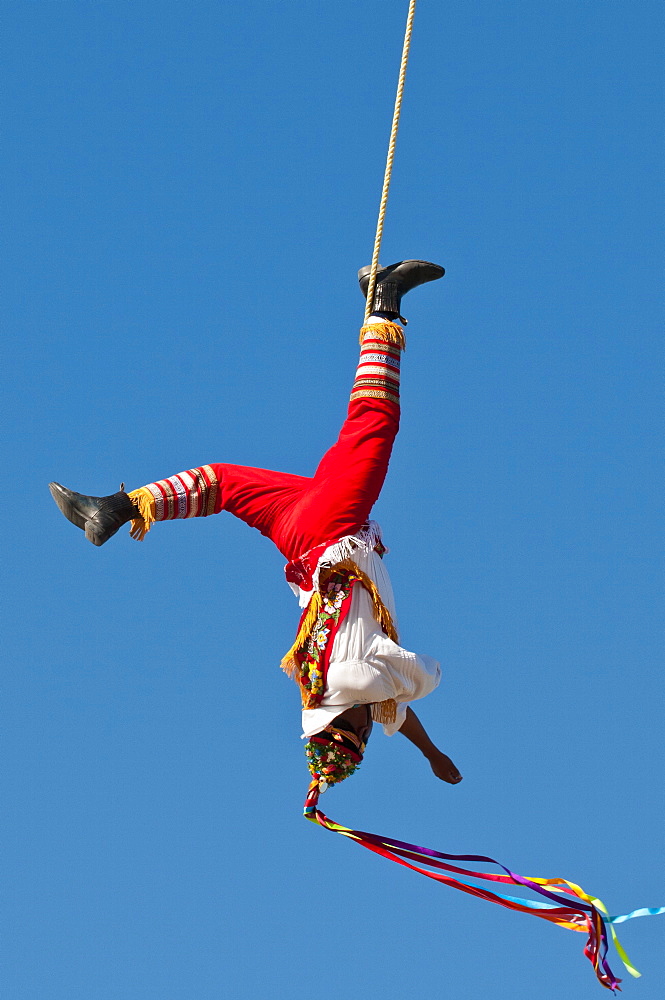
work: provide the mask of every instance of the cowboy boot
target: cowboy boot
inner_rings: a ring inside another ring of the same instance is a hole
[[[402,296],[418,285],[441,278],[445,272],[443,267],[429,262],[417,260],[401,261],[377,271],[372,308],[372,313],[381,313],[391,320],[399,319],[406,323],[400,314],[401,300]],[[371,268],[371,264],[358,271],[358,278],[362,294],[367,298]]]
[[[66,518],[85,532],[86,538],[96,546],[100,546],[116,533],[123,524],[140,517],[139,511],[124,491],[120,491],[112,495],[104,497],[97,497],[79,494],[68,489],[57,483],[51,482],[49,488],[54,500]]]

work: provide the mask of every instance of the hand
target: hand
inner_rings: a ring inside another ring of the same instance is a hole
[[[441,780],[451,784],[457,784],[462,780],[462,776],[450,758],[446,754],[436,749],[427,756],[434,775]]]

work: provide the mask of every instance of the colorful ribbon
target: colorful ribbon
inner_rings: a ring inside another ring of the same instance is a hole
[[[624,966],[632,976],[639,978],[640,974],[633,966],[617,938],[614,925],[639,916],[665,914],[665,907],[637,909],[625,915],[610,917],[602,901],[585,893],[578,885],[562,878],[545,879],[518,875],[494,859],[481,855],[457,855],[447,854],[393,839],[344,827],[327,818],[317,807],[318,791],[313,782],[308,793],[304,814],[306,818],[333,832],[346,836],[371,851],[443,884],[514,910],[530,914],[575,931],[587,932],[588,938],[584,952],[591,962],[600,984],[613,991],[620,990],[620,980],[615,977],[607,961],[608,943],[608,929]],[[476,885],[465,878],[473,878],[498,883],[520,885],[533,891],[552,902],[515,897]],[[505,874],[484,873],[446,863],[452,861],[491,864],[498,866]],[[466,876],[463,880],[422,868],[423,864],[431,868]]]

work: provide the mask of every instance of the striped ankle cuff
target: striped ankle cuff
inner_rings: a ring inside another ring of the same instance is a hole
[[[191,469],[155,483],[148,484],[129,494],[130,498],[137,508],[140,516],[137,520],[132,522],[132,537],[142,538],[149,529],[153,522],[172,519],[207,516],[214,513],[218,490],[218,480],[211,465]]]
[[[403,337],[401,329],[395,324],[386,323],[367,326],[361,330],[362,342],[359,362],[350,399],[354,401],[360,398],[388,399],[393,402],[399,404],[399,395],[401,347],[397,340],[387,340],[384,327],[390,327],[389,334],[396,337],[395,330]]]

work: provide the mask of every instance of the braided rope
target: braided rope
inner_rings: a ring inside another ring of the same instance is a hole
[[[371,314],[377,272],[390,184],[405,81],[415,12],[416,0],[410,0],[395,103],[380,205],[365,309],[365,323]]]

